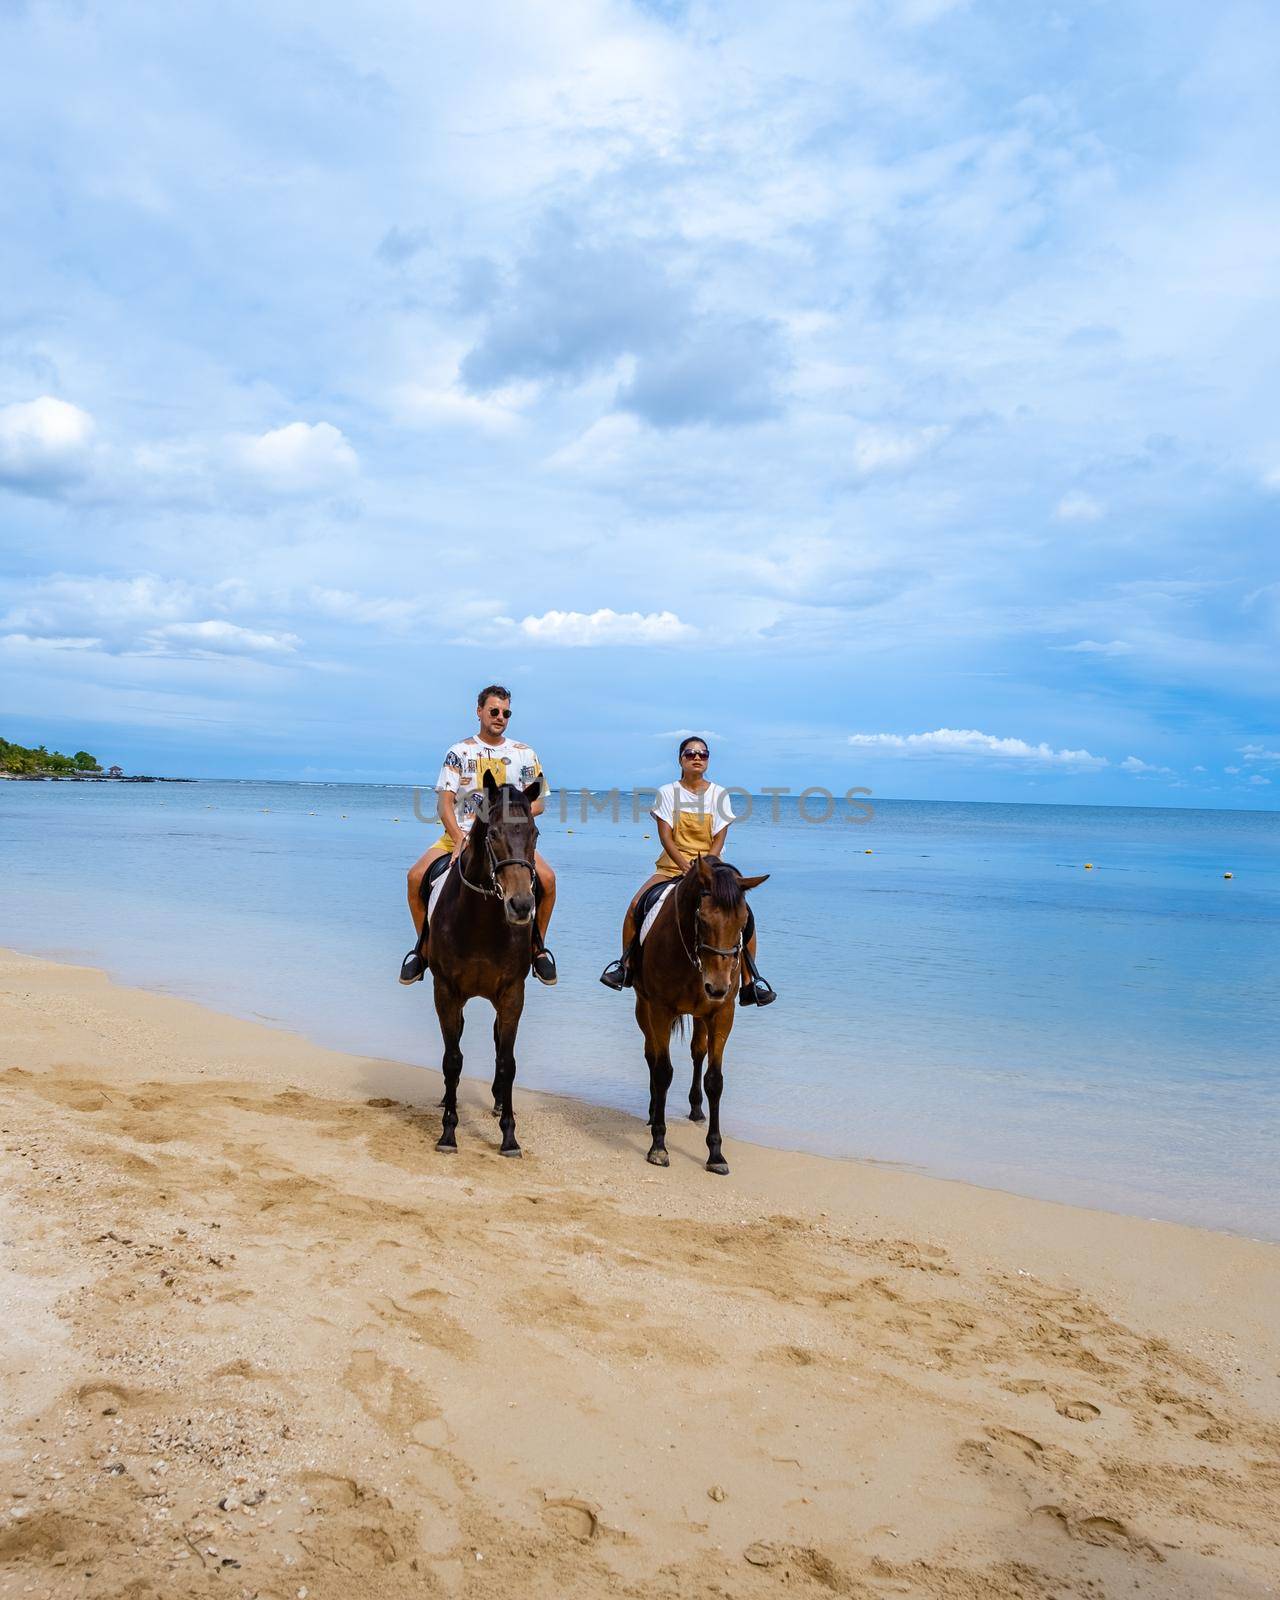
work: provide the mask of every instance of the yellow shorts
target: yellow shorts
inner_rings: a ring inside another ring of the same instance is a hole
[[[431,850],[442,849],[447,852],[452,853],[454,848],[453,840],[447,832],[443,832],[439,839],[430,847]]]

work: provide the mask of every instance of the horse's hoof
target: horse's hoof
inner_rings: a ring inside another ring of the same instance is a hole
[[[436,1148],[437,1152],[444,1153],[457,1153],[457,1147],[456,1142],[446,1142],[442,1140],[437,1143]]]
[[[646,1159],[651,1164],[661,1167],[668,1167],[670,1163],[669,1155],[666,1150],[651,1150],[647,1155]]]
[[[709,1160],[706,1164],[706,1170],[717,1175],[728,1175],[730,1170],[726,1161],[722,1160]]]
[[[524,1155],[522,1150],[518,1145],[510,1148],[502,1148],[499,1153],[505,1157],[521,1158]]]
[[[706,1121],[705,1115],[701,1110],[695,1111],[691,1110],[689,1116],[689,1120],[694,1123],[702,1123]]]

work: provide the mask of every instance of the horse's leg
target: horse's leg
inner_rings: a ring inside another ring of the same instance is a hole
[[[454,1152],[457,1148],[455,1131],[458,1123],[457,1102],[457,1089],[462,1067],[462,1055],[460,1044],[464,1023],[463,1001],[457,991],[445,985],[436,973],[434,983],[434,998],[445,1047],[442,1065],[445,1083],[443,1106],[442,1133],[436,1147],[441,1152]]]
[[[705,1019],[697,1017],[694,1021],[691,1048],[693,1071],[690,1092],[690,1120],[696,1123],[704,1121],[702,1076],[703,1064],[708,1049],[708,1031]]]
[[[667,1093],[673,1076],[673,1069],[670,1056],[670,1036],[675,1018],[670,1010],[649,1001],[646,1013],[646,1057],[649,1061],[651,1096],[650,1119],[652,1142],[646,1159],[652,1164],[665,1167],[670,1165],[665,1143],[666,1127],[665,1114]]]
[[[498,1118],[501,1112],[500,1099],[500,1070],[499,1066],[501,1047],[501,1018],[495,1006],[495,1017],[493,1029],[493,1034],[495,1054],[495,1071],[491,1088],[493,1100],[492,1114],[494,1118]]]
[[[729,1168],[723,1158],[720,1128],[720,1103],[723,1085],[722,1061],[724,1048],[733,1025],[735,1008],[732,999],[728,999],[713,1015],[709,1024],[710,1046],[709,1059],[705,1074],[705,1082],[709,1111],[709,1121],[706,1139],[708,1150],[707,1170],[722,1175],[728,1174]]]
[[[495,1066],[495,1098],[498,1104],[502,1139],[500,1154],[517,1158],[523,1154],[515,1136],[515,1121],[513,1107],[513,1088],[516,1068],[515,1055],[515,1041],[524,1002],[523,970],[520,979],[507,985],[499,993],[496,1005],[497,1017],[495,1028],[496,1059]]]
[[[637,1023],[645,1039],[644,1050],[645,1060],[650,1072],[650,1096],[647,1126],[652,1126],[654,1112],[653,1075],[656,1058],[649,1039],[648,1002],[637,993],[635,997],[635,1011]]]

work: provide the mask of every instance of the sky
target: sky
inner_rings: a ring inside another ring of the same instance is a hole
[[[1280,12],[1250,0],[1086,0],[1040,7],[1013,0],[608,0],[205,4],[0,0],[0,734],[163,774],[431,782],[446,744],[474,729],[474,693],[491,680],[511,686],[514,726],[561,784],[627,785],[671,778],[683,730],[710,738],[713,777],[748,788],[862,785],[890,797],[1273,808],[1280,793],[1280,96]]]

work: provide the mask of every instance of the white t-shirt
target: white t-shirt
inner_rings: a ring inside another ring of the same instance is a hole
[[[659,788],[651,814],[675,829],[678,817],[710,817],[712,837],[724,826],[736,820],[728,792],[716,783],[709,780],[700,794],[693,794],[676,780]]]
[[[498,785],[509,783],[522,790],[539,777],[543,778],[542,799],[546,796],[547,788],[540,764],[533,748],[507,737],[497,744],[489,744],[472,735],[452,745],[446,753],[437,784],[438,791],[448,790],[456,796],[456,815],[459,826],[465,834],[473,824],[486,772],[490,772]]]

